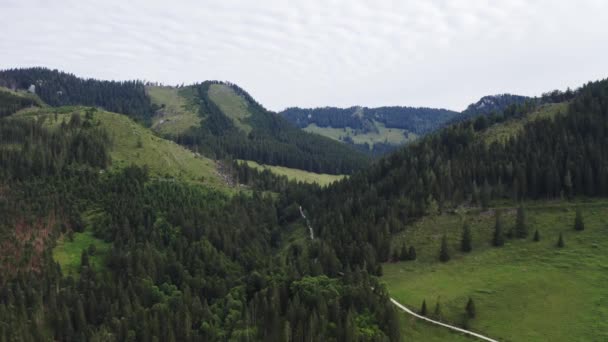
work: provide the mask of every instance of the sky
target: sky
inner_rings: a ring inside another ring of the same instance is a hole
[[[493,0],[398,0],[394,1],[326,0],[287,1],[273,0],[187,0],[108,0],[100,1],[78,0],[0,0],[0,69],[19,67],[42,66],[65,71],[84,77],[119,80],[136,79],[173,84],[186,84],[208,80],[224,80],[238,84],[267,108],[277,111],[291,106],[308,107],[364,105],[369,107],[395,105],[437,107],[460,110],[485,95],[508,93],[534,96],[553,89],[576,88],[589,81],[608,77],[608,1],[600,0]]]

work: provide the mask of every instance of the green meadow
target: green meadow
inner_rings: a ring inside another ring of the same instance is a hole
[[[160,86],[152,86],[146,88],[152,103],[163,107],[152,119],[152,129],[165,134],[177,135],[187,130],[192,127],[196,127],[200,125],[201,119],[198,114],[198,106],[192,103],[196,102],[187,100],[194,96],[192,88],[179,88]]]
[[[316,183],[322,186],[325,186],[330,184],[345,177],[344,175],[319,174],[317,173],[307,171],[279,166],[273,166],[269,165],[259,164],[253,161],[240,161],[246,163],[250,167],[255,168],[259,170],[270,170],[271,172],[281,176],[286,176],[288,179],[306,183]]]
[[[172,141],[159,137],[150,130],[140,125],[124,115],[98,110],[94,114],[93,121],[106,129],[110,136],[111,142],[110,154],[112,159],[112,169],[122,168],[134,164],[140,166],[147,166],[153,177],[168,178],[176,178],[205,185],[217,189],[226,189],[226,185],[219,175],[214,161],[194,153]],[[80,113],[83,118],[87,107],[60,107],[51,111],[44,109],[27,111],[18,115],[46,119],[45,123],[49,125],[58,125],[64,121],[68,121],[73,113]]]
[[[608,341],[608,233],[608,202],[604,200],[571,202],[562,201],[526,203],[526,211],[529,234],[527,239],[507,239],[504,247],[492,247],[491,242],[494,224],[493,210],[483,211],[476,209],[426,218],[409,227],[395,238],[393,247],[398,248],[404,243],[415,246],[418,260],[384,264],[384,280],[392,297],[409,307],[418,311],[424,299],[432,318],[436,302],[440,302],[440,319],[456,325],[463,325],[466,301],[471,297],[475,302],[477,317],[468,321],[469,329],[502,341]],[[456,340],[463,337],[453,332],[443,338],[437,327],[409,332],[406,325],[403,332],[417,340]],[[459,251],[463,220],[470,222],[473,239],[473,251],[465,254]],[[440,240],[444,234],[448,237],[451,260],[446,263],[438,262]],[[505,206],[503,210],[503,227],[506,232],[515,224],[515,209]],[[576,208],[581,208],[585,219],[585,231],[575,231],[573,227]],[[560,232],[564,237],[565,247],[559,249],[556,245]],[[535,243],[532,238],[537,229],[541,240]],[[418,327],[419,323],[409,323]]]
[[[103,267],[103,259],[111,245],[93,236],[92,231],[88,229],[80,233],[73,233],[72,240],[65,234],[58,239],[57,244],[53,250],[53,258],[60,265],[64,275],[68,275],[77,276],[81,265],[81,254],[84,249],[88,249],[90,245],[94,245],[96,250],[94,254],[89,255],[89,262],[92,268],[98,271]]]

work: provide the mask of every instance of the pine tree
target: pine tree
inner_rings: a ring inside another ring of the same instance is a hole
[[[564,238],[563,240],[563,235],[560,231],[559,237],[557,243],[557,247],[559,248],[563,248],[565,245]]]
[[[469,297],[469,299],[466,305],[466,314],[469,319],[472,319],[476,317],[476,312],[475,305],[473,299]]]
[[[540,235],[538,230],[538,228],[535,232],[533,239],[534,242],[539,242],[540,240]]]
[[[469,224],[465,223],[463,226],[463,229],[461,241],[461,251],[463,252],[467,252],[467,253],[472,251],[472,238]]]
[[[420,315],[425,316],[427,315],[427,309],[426,302],[427,301],[423,300],[420,312]]]
[[[481,200],[482,208],[483,210],[487,210],[489,206],[490,202],[491,194],[491,188],[487,180],[486,178],[481,193]]]
[[[410,246],[408,254],[408,259],[411,260],[416,260],[417,256],[416,251],[414,247],[415,246]]]
[[[526,238],[528,235],[528,230],[526,221],[525,212],[523,206],[519,205],[517,212],[516,224],[515,229],[515,237],[520,238]]]
[[[502,225],[501,215],[500,211],[497,210],[495,213],[495,225],[492,243],[493,245],[494,246],[499,247],[504,245],[504,235]]]
[[[399,251],[396,247],[393,251],[392,258],[391,256],[392,262],[396,262],[400,260],[400,256]]]
[[[447,240],[447,236],[444,233],[444,236],[442,238],[439,256],[439,260],[442,262],[447,262],[450,260],[449,249]]]
[[[584,221],[582,213],[580,209],[581,208],[577,208],[576,213],[574,228],[575,230],[580,231],[584,230]]]
[[[571,200],[572,198],[573,190],[572,192],[573,187],[573,184],[571,178],[571,173],[570,173],[569,169],[564,177],[564,185],[566,193],[568,199]]]
[[[402,244],[400,255],[399,258],[401,261],[405,261],[410,259],[409,258],[408,250],[405,243]]]
[[[436,319],[441,319],[442,315],[441,309],[441,305],[438,297],[436,304],[434,312],[434,315]]]

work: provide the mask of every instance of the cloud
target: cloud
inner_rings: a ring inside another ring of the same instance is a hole
[[[599,0],[561,1],[536,0],[485,1],[474,0],[349,1],[345,0],[267,1],[224,0],[220,1],[128,1],[108,0],[101,2],[61,0],[51,2],[7,0],[0,3],[3,20],[0,36],[0,67],[43,65],[91,77],[115,79],[147,79],[172,84],[188,83],[211,79],[230,80],[244,87],[269,108],[279,110],[287,106],[362,105],[420,105],[460,109],[483,95],[500,92],[510,92],[534,95],[556,87],[577,86],[587,80],[605,77],[604,57],[608,49],[604,19],[608,4]]]

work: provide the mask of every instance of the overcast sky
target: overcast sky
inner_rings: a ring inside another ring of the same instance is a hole
[[[269,109],[280,110],[290,106],[312,107],[364,105],[368,106],[397,105],[440,107],[461,110],[484,95],[507,92],[526,95],[536,95],[555,88],[578,87],[587,81],[608,77],[608,1],[598,0],[457,1],[439,0],[356,1],[352,0],[258,1],[232,0],[208,1],[155,0],[49,1],[0,0],[0,68],[43,66],[64,70],[80,76],[107,79],[141,79],[172,84],[191,83],[211,79],[231,81],[238,84]]]

